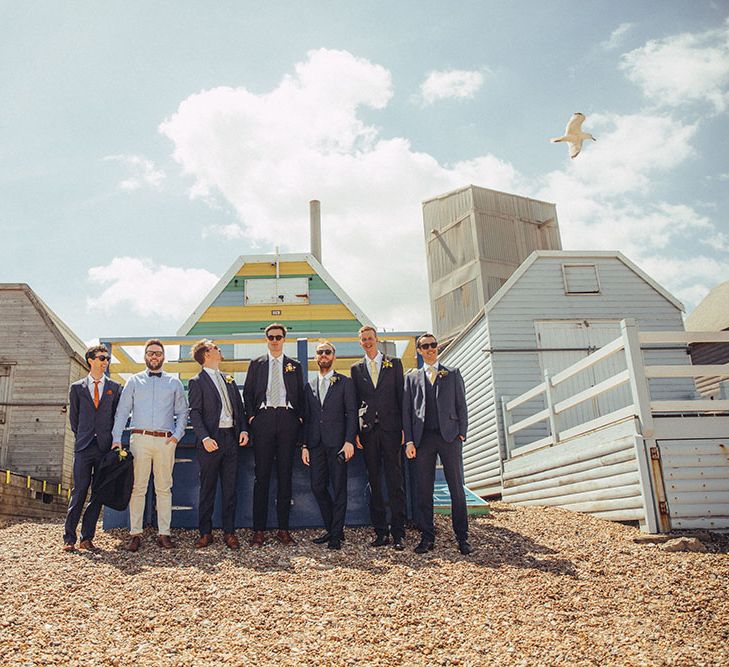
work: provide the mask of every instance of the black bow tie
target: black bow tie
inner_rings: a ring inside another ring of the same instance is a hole
[[[162,376],[162,372],[149,372],[149,376],[152,377],[156,377],[160,378]]]

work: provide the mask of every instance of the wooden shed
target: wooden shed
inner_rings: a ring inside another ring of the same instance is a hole
[[[0,468],[65,486],[71,486],[74,442],[67,415],[69,385],[89,373],[84,358],[86,346],[27,284],[0,284]]]
[[[518,396],[543,381],[545,372],[555,374],[621,335],[621,319],[633,318],[644,331],[683,330],[682,304],[619,252],[536,251],[527,258],[488,302],[482,310],[447,348],[442,356],[443,363],[461,368],[466,386],[470,425],[464,452],[465,482],[479,495],[490,496],[502,494],[502,462],[511,455],[509,450],[548,435],[550,426],[537,420],[514,436],[508,445],[504,430],[502,400]],[[560,415],[559,430],[566,430],[577,424],[593,421],[631,403],[630,390],[624,385],[614,387],[592,400],[578,403]],[[623,360],[611,357],[561,385],[552,398],[557,401],[590,388],[626,368]],[[687,398],[695,393],[693,379],[685,378],[677,380],[651,379],[651,388],[660,399]],[[645,353],[651,358],[658,354],[662,363],[691,364],[684,345]],[[515,420],[546,408],[544,395],[525,403],[512,414]]]

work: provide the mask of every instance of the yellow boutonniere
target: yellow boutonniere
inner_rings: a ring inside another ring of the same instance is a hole
[[[439,370],[437,374],[440,377],[446,377],[444,376],[448,375],[449,371],[442,369],[443,370]]]
[[[227,384],[232,384],[234,381],[234,379],[232,375],[226,375],[224,379]]]
[[[293,364],[289,362],[284,368],[284,370],[286,373],[290,373],[295,371],[295,368]]]
[[[330,384],[335,384],[339,379],[340,378],[336,375],[333,375],[330,379]]]
[[[392,368],[393,366],[392,362],[390,360],[383,358],[382,365],[383,368]]]
[[[121,447],[120,447],[118,452],[119,460],[120,461],[121,461],[127,457],[128,453],[126,450]]]

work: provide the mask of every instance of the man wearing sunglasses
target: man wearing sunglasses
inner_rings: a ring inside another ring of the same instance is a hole
[[[120,398],[121,386],[105,375],[111,358],[105,345],[97,345],[88,348],[84,356],[91,370],[87,376],[71,385],[69,395],[69,415],[71,428],[75,436],[73,475],[74,480],[64,530],[64,551],[75,550],[76,532],[89,489],[104,455],[111,447],[114,418]],[[94,550],[93,540],[102,504],[97,500],[92,500],[83,515],[79,549]]]
[[[172,504],[173,469],[175,461],[176,446],[183,436],[187,423],[187,403],[182,383],[177,377],[162,371],[165,355],[162,341],[150,338],[145,344],[145,370],[130,377],[124,386],[116,415],[113,431],[114,447],[121,447],[121,436],[131,411],[130,436],[130,450],[133,455],[134,483],[129,507],[130,535],[127,550],[137,552],[141,545],[145,502],[150,474],[154,476],[158,534],[157,545],[167,550],[174,547],[170,535]]]
[[[355,387],[361,418],[359,425],[358,446],[363,449],[370,487],[370,516],[376,535],[370,545],[376,547],[387,545],[392,535],[395,550],[404,550],[406,506],[402,456],[403,435],[402,430],[403,369],[401,359],[383,355],[378,349],[378,338],[375,329],[370,326],[363,326],[359,332],[360,344],[365,353],[364,359],[351,366],[351,377]],[[382,480],[384,472],[390,509],[390,524],[388,525]]]
[[[253,529],[250,546],[263,546],[267,521],[270,479],[275,462],[277,473],[277,498],[276,502],[278,523],[277,540],[286,547],[296,544],[289,531],[289,519],[292,491],[293,458],[297,443],[301,440],[305,409],[303,370],[298,361],[287,356],[283,352],[287,330],[283,324],[271,323],[265,330],[268,353],[250,362],[244,385],[244,397],[254,451],[255,477],[253,497]]]
[[[198,441],[197,456],[200,472],[199,503],[198,507],[200,536],[194,546],[201,549],[213,543],[212,528],[212,518],[218,481],[220,481],[223,536],[224,543],[232,550],[238,550],[240,545],[235,533],[238,461],[239,448],[248,445],[247,419],[239,390],[232,377],[223,375],[220,370],[223,355],[218,345],[208,338],[195,343],[192,349],[192,356],[202,367],[200,373],[189,381],[188,388],[190,419]]]
[[[417,518],[422,539],[415,549],[416,553],[422,554],[433,549],[435,540],[433,517],[433,499],[436,459],[440,457],[451,499],[451,519],[459,550],[464,556],[474,551],[468,541],[468,520],[464,488],[462,446],[467,434],[468,421],[464,382],[458,369],[446,367],[438,362],[438,342],[432,333],[426,333],[417,338],[416,346],[424,361],[423,367],[405,376],[403,407],[403,422],[406,445],[406,458],[415,460],[417,495]]]
[[[316,347],[316,360],[320,370],[318,375],[307,383],[304,389],[307,405],[302,452],[302,460],[305,465],[310,466],[312,491],[318,503],[326,532],[313,540],[318,544],[328,543],[328,549],[341,550],[347,503],[347,463],[354,454],[354,440],[357,429],[357,406],[355,392],[352,380],[334,370],[333,365],[336,358],[334,345],[326,340]],[[333,495],[328,492],[331,481]]]

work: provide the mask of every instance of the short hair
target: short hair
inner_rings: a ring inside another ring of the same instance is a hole
[[[327,340],[322,340],[317,344],[315,349],[318,349],[324,345],[327,345],[332,348],[333,352],[336,353],[336,348],[333,343]]]
[[[209,339],[203,339],[194,344],[191,351],[191,355],[195,361],[201,365],[203,365],[205,361],[205,354],[211,347],[215,343]]]
[[[279,329],[283,332],[283,336],[286,337],[287,331],[286,327],[282,324],[274,322],[268,325],[265,330],[265,335],[268,336],[269,332],[274,329]]]
[[[360,337],[364,332],[368,331],[372,331],[377,339],[378,335],[376,330],[373,326],[369,325],[364,325],[359,329],[358,334]]]
[[[429,332],[426,332],[417,337],[416,342],[416,347],[420,347],[421,340],[424,338],[433,338],[436,343],[437,343],[437,339],[435,335]]]
[[[152,345],[156,345],[162,348],[162,349],[164,353],[164,346],[162,342],[158,339],[148,339],[145,343],[144,350],[146,354],[148,348]]]
[[[88,364],[90,359],[94,359],[98,353],[110,353],[104,344],[98,344],[93,346],[88,347],[85,353],[85,359]]]

